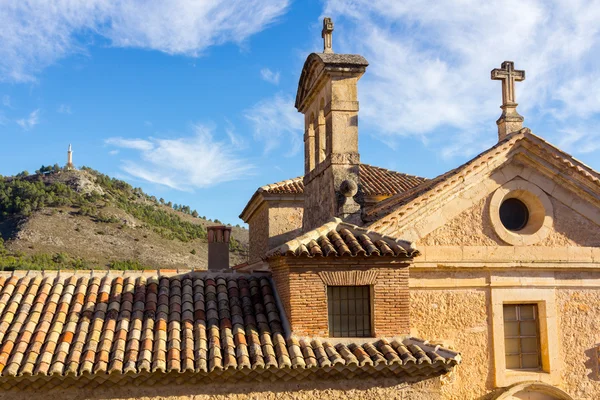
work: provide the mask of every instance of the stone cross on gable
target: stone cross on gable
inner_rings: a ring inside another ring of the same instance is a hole
[[[497,120],[499,140],[503,140],[512,133],[520,131],[523,127],[524,118],[516,111],[517,104],[515,100],[515,82],[525,80],[525,70],[514,70],[514,62],[510,61],[504,61],[499,69],[493,69],[491,72],[491,80],[502,80],[502,104],[501,108],[503,111],[501,117]]]
[[[496,68],[491,71],[491,80],[502,80],[502,89],[503,105],[516,104],[515,97],[515,82],[525,80],[525,70],[514,70],[514,62],[510,61],[504,61],[501,65],[500,69]]]
[[[334,25],[331,18],[327,17],[323,21],[322,37],[324,41],[324,48],[323,53],[333,53],[332,46],[332,33],[334,29]]]

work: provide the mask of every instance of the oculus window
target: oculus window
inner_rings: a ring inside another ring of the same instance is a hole
[[[504,325],[506,366],[507,369],[523,370],[541,370],[541,365],[540,339],[539,328],[539,317],[537,304],[503,304]]]
[[[370,286],[328,286],[327,290],[328,304],[329,337],[369,337],[372,335],[371,326],[371,311]]]
[[[529,218],[529,210],[524,202],[516,198],[510,198],[501,203],[500,209],[500,219],[505,228],[511,231],[520,231],[527,225]]]

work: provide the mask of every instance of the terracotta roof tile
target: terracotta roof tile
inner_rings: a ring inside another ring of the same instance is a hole
[[[343,222],[339,219],[335,218],[330,222],[267,252],[266,259],[281,256],[312,257],[355,257],[359,256],[366,257],[373,256],[384,257],[414,257],[420,254],[412,243],[375,233],[354,225]]]
[[[360,164],[359,169],[359,177],[363,193],[369,196],[375,196],[379,195],[388,196],[403,192],[421,184],[428,179],[425,178],[406,174],[366,164]],[[303,176],[260,187],[259,190],[270,194],[302,194],[304,189],[303,182]]]
[[[0,280],[0,297],[9,300],[0,306],[0,320],[8,327],[0,333],[0,387],[94,387],[105,382],[158,381],[166,379],[173,374],[186,373],[191,381],[214,375],[211,379],[278,379],[284,376],[299,379],[339,371],[321,368],[351,368],[356,374],[356,368],[371,368],[367,374],[381,373],[393,365],[402,366],[402,372],[396,366],[390,372],[426,376],[444,373],[460,362],[460,356],[448,350],[437,351],[434,347],[412,340],[406,342],[378,340],[360,344],[305,339],[287,336],[270,279],[267,275],[247,275],[233,274],[218,276],[194,272],[183,275],[163,276],[93,276],[81,274],[40,274]],[[37,379],[47,374],[53,377]]]

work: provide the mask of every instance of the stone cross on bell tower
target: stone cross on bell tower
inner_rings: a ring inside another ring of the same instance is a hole
[[[516,110],[517,104],[515,100],[515,82],[521,81],[525,80],[525,70],[514,70],[514,62],[510,61],[504,61],[499,69],[498,68],[491,70],[491,80],[502,80],[502,104],[501,108],[503,112],[501,116],[497,121],[499,140],[503,140],[508,135],[521,129],[523,124],[524,119]]]
[[[326,16],[323,21],[322,37],[324,41],[324,48],[323,53],[333,53],[332,46],[332,34],[334,29],[334,25],[332,19]]]

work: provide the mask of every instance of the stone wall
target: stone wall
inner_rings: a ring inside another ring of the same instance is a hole
[[[311,171],[314,176],[309,181],[306,175],[304,179],[304,200],[303,229],[304,233],[325,223],[336,214],[337,200],[335,194],[334,180],[331,169],[326,169],[319,173],[315,170]],[[325,165],[321,163],[321,168]]]
[[[249,262],[252,263],[258,261],[260,261],[268,249],[269,231],[269,216],[267,203],[263,203],[260,207],[252,216],[249,222]]]
[[[410,306],[411,334],[461,352],[462,362],[451,375],[443,378],[442,395],[438,398],[456,400],[469,399],[486,400],[493,399],[502,389],[496,388],[493,334],[491,324],[491,295],[493,288],[513,288],[522,293],[548,289],[555,292],[556,301],[557,329],[547,333],[557,338],[560,375],[553,385],[561,389],[577,400],[590,400],[600,398],[600,374],[597,347],[600,342],[600,272],[569,271],[543,272],[521,270],[493,271],[482,269],[451,273],[447,271],[411,271],[411,302]]]
[[[269,237],[268,244],[270,250],[300,235],[302,227],[303,211],[304,202],[277,202],[269,201],[269,222],[268,231]]]
[[[379,379],[320,381],[265,382],[261,383],[218,384],[188,385],[181,382],[166,386],[114,386],[110,387],[102,386],[92,389],[54,389],[41,391],[0,391],[0,400],[46,400],[50,397],[65,400],[221,400],[301,400],[320,399],[343,400],[351,399],[362,400],[396,399],[401,400],[438,400],[441,386],[439,377],[412,384],[399,384],[395,379]]]
[[[600,288],[575,288],[557,290],[557,303],[560,319],[561,358],[563,359],[562,380],[565,389],[574,399],[589,400],[600,398],[600,372],[598,368],[600,360],[596,349],[600,343]]]
[[[422,246],[498,246],[508,246],[498,236],[492,227],[489,215],[489,196],[479,201],[474,205],[443,226],[435,230],[417,242]],[[532,245],[537,246],[558,247],[573,246],[600,247],[600,227],[596,224],[554,198],[550,197],[554,210],[554,222],[553,229],[545,239]]]
[[[353,285],[354,277],[345,283],[346,272],[360,274],[361,284],[372,285],[371,293],[373,306],[372,325],[374,336],[393,336],[409,333],[409,300],[408,281],[409,275],[407,264],[393,264],[389,262],[341,258],[329,261],[325,264],[323,258],[314,260],[282,258],[271,262],[274,283],[285,310],[292,331],[299,336],[308,336],[329,337],[327,305],[327,287],[325,280],[332,279],[339,285]]]
[[[481,288],[472,289],[420,290],[411,289],[410,317],[411,321],[411,334],[417,337],[425,338],[434,343],[438,342],[451,349],[461,352],[462,362],[450,378],[451,383],[443,387],[443,399],[461,400],[466,399],[478,399],[488,393],[491,385],[489,372],[492,368],[489,346],[491,339],[491,334],[488,322],[488,313],[489,293],[487,289]]]

